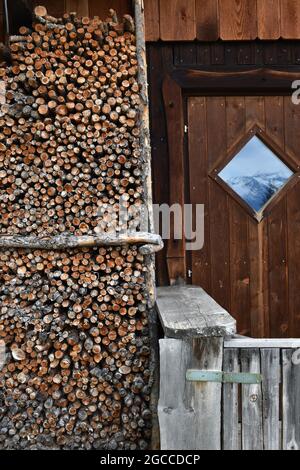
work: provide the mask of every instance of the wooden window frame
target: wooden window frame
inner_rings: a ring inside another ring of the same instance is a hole
[[[243,209],[259,223],[268,215],[275,206],[287,193],[293,187],[298,183],[300,176],[299,167],[268,135],[264,130],[257,125],[254,125],[251,129],[238,140],[225,155],[221,156],[218,163],[209,174],[210,178],[221,186]],[[276,192],[267,202],[260,211],[256,211],[244,201],[242,197],[237,194],[219,175],[220,173],[250,141],[256,135],[294,174],[286,181],[285,185]]]

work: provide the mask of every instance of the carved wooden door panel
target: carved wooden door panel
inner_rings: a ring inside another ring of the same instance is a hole
[[[188,97],[188,142],[189,202],[195,204],[205,203],[205,242],[203,250],[187,253],[187,266],[192,273],[192,283],[202,287],[237,319],[239,333],[252,336],[291,337],[300,336],[300,187],[299,178],[300,156],[300,106],[295,106],[289,96],[246,96],[214,97]]]

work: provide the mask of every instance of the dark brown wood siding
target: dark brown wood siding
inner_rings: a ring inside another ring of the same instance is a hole
[[[188,97],[189,149],[187,163],[190,169],[189,191],[192,204],[205,203],[205,242],[203,250],[191,252],[188,267],[192,272],[191,283],[203,286],[212,297],[228,310],[237,320],[239,332],[244,335],[282,337],[298,336],[299,332],[299,280],[300,262],[298,237],[300,212],[299,205],[299,182],[282,193],[282,198],[273,207],[263,221],[258,224],[236,199],[209,177],[209,173],[226,158],[226,154],[239,139],[254,125],[260,125],[273,140],[274,118],[277,114],[277,125],[281,132],[281,141],[275,132],[275,138],[284,155],[295,162],[295,169],[300,166],[300,155],[294,151],[294,145],[300,148],[299,127],[300,110],[298,106],[293,105],[289,96],[269,97],[262,96],[252,97],[243,96],[205,97]],[[293,146],[287,144],[292,141]]]
[[[204,43],[198,42],[167,44],[148,44],[149,81],[150,100],[153,173],[154,201],[160,204],[170,202],[170,191],[169,176],[172,172],[169,167],[169,150],[167,134],[167,124],[162,92],[163,81],[165,76],[175,70],[181,69],[222,70],[246,70],[250,68],[261,68],[266,67],[300,71],[300,49],[297,42],[280,40],[275,42],[271,41],[262,42],[258,41],[241,43],[229,42]],[[272,133],[273,138],[279,146],[284,139],[283,126],[283,105],[282,98],[271,96],[263,99],[258,97],[247,97],[245,101],[245,111],[246,127],[248,131],[254,120],[269,133]],[[189,267],[195,272],[195,282],[209,288],[211,281],[208,275],[207,254],[203,253],[197,253],[191,258]],[[189,133],[195,141],[194,145],[207,153],[207,158],[211,158],[212,147],[222,147],[225,137],[221,135],[222,127],[219,132],[211,135],[209,147],[206,151],[206,145],[199,133],[194,136],[190,129]],[[163,252],[157,256],[157,277],[159,285],[168,285],[170,281],[167,263],[168,243]],[[286,146],[288,151],[292,156],[298,145],[294,137],[290,135],[293,131],[286,127]],[[216,99],[215,111],[211,108],[208,115],[209,122],[213,122],[223,110],[218,105]],[[191,180],[196,177],[193,171],[187,169],[179,178],[178,185],[184,186],[184,179],[189,172]],[[262,243],[254,238],[253,243],[253,254],[258,249],[262,252],[265,248]],[[205,193],[199,185],[198,193],[191,196],[191,203],[199,196],[205,199]],[[257,269],[255,255],[250,257],[250,269]],[[201,101],[194,112],[201,116],[202,106]],[[290,111],[287,107],[285,119],[289,119]],[[262,302],[261,295],[256,298],[257,305]],[[257,282],[258,288],[263,279],[259,278]],[[209,235],[206,227],[206,240]],[[252,232],[252,239],[257,234]],[[196,164],[202,165],[203,161]],[[256,243],[260,243],[257,249]]]
[[[144,0],[145,5],[147,41],[187,41],[197,39],[204,41],[211,41],[221,39],[226,40],[247,40],[251,39],[274,40],[279,38],[290,39],[300,39],[300,0]],[[132,1],[125,0],[33,0],[33,4],[44,4],[48,9],[50,14],[59,16],[65,11],[75,11],[83,15],[91,15],[106,16],[109,8],[115,8],[121,15],[125,13],[132,13]]]

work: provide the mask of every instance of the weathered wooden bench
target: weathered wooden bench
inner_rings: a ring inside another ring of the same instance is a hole
[[[158,289],[157,308],[165,336],[160,342],[160,395],[158,409],[161,439],[161,449],[166,450],[261,450],[300,449],[300,339],[255,339],[236,336],[236,321],[204,291],[199,287],[175,286]]]

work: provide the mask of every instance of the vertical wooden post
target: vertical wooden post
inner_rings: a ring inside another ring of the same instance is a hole
[[[268,308],[268,304],[266,296],[267,287],[266,260],[267,252],[265,244],[266,244],[266,232],[267,228],[266,221],[262,220],[258,225],[256,221],[249,221],[248,229],[249,233],[250,264],[251,276],[252,281],[250,286],[251,298],[251,335],[257,338],[261,338],[265,337],[268,331],[267,316],[266,312]]]
[[[134,11],[135,15],[137,56],[138,64],[138,79],[140,86],[140,92],[141,102],[139,116],[141,157],[143,162],[144,186],[144,203],[146,207],[146,211],[142,229],[146,229],[149,233],[154,233],[153,199],[152,188],[151,154],[149,104],[145,34],[145,25],[144,4],[144,0],[133,0]],[[159,355],[158,348],[157,313],[155,308],[156,294],[155,265],[155,254],[146,256],[147,275],[146,280],[148,296],[148,303],[149,311],[148,315],[150,336],[151,354],[150,369],[151,373],[150,384],[152,388],[151,395],[152,427],[152,439],[151,448],[155,450],[159,448],[159,427],[157,413],[159,375],[158,368]]]
[[[134,0],[134,5],[136,28],[136,40],[138,67],[138,79],[141,87],[140,91],[141,101],[139,125],[140,123],[140,144],[142,155],[144,178],[144,198],[147,211],[143,222],[146,226],[142,228],[154,234],[153,200],[152,189],[151,155],[150,134],[149,111],[148,83],[147,76],[146,46],[145,39],[145,29],[144,6],[143,0]],[[155,305],[155,258],[153,254],[147,258],[148,274],[148,290],[151,308]]]
[[[238,384],[224,384],[223,389],[223,450],[228,451],[232,451],[241,450],[241,437],[239,431],[239,388]],[[231,373],[240,371],[239,358],[239,351],[233,348],[224,350],[224,357],[223,366],[224,372]]]
[[[263,422],[264,444],[264,450],[277,450],[281,448],[280,439],[280,431],[279,427],[280,417],[280,356],[280,349],[278,348],[270,349],[264,348],[260,350],[261,360],[261,371],[263,378],[262,386],[263,398],[262,404],[263,408]]]
[[[179,204],[182,210],[182,226],[183,224],[183,210],[185,201],[184,186],[182,183],[182,176],[184,173],[184,155],[183,151],[184,133],[184,123],[182,90],[178,83],[173,80],[169,75],[164,80],[162,89],[167,123],[168,145],[170,158],[169,167],[169,174],[170,186],[169,203],[170,207]],[[167,262],[169,279],[171,286],[177,282],[186,282],[186,250],[184,237],[180,240],[175,239],[175,220],[173,226],[171,226],[171,236],[167,246]]]
[[[222,376],[224,338],[233,335],[236,331],[236,321],[202,289],[193,286],[159,287],[158,292],[157,307],[162,325],[167,338],[160,341],[160,396],[158,410],[161,438],[161,450],[221,450],[222,381],[190,381],[185,378],[189,368],[200,371],[217,372]]]
[[[186,382],[186,370],[191,369],[222,371],[223,353],[223,338],[199,338],[187,340],[165,339],[160,341],[160,397],[158,410],[161,438],[161,450],[221,450],[221,398],[222,384],[210,382]]]
[[[294,361],[293,356],[296,350],[288,349],[284,349],[282,352],[283,366],[282,372],[283,378],[283,415],[282,419],[283,423],[283,450],[300,450],[300,404],[299,400],[300,392],[300,365]]]
[[[242,446],[243,450],[263,450],[262,402],[262,391],[261,384],[244,384],[242,387]],[[245,350],[241,350],[241,371],[245,373],[253,373],[260,374],[260,358],[259,349],[247,349]]]

